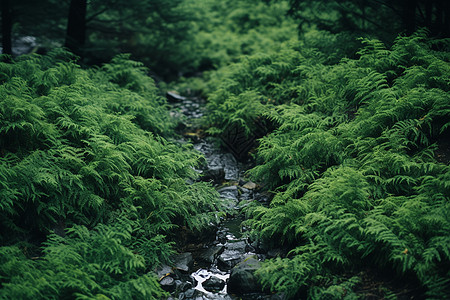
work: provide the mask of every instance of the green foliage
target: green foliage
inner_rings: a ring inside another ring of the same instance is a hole
[[[167,295],[160,288],[156,277],[149,272],[146,263],[156,263],[145,259],[143,255],[137,253],[137,249],[133,237],[137,228],[135,223],[122,216],[112,225],[99,224],[92,231],[83,226],[75,226],[67,230],[67,235],[63,237],[53,234],[49,236],[44,249],[42,257],[35,257],[31,260],[25,256],[24,250],[16,246],[0,247],[2,268],[0,272],[3,287],[0,291],[0,298],[5,299],[17,298],[24,299],[58,299],[65,298],[88,299],[160,299]],[[150,242],[157,247],[165,247],[157,239]]]
[[[348,274],[357,274],[364,265],[379,270],[392,270],[399,276],[409,276],[425,288],[428,297],[440,298],[449,293],[449,246],[450,221],[448,217],[450,188],[448,161],[441,160],[449,134],[448,120],[450,111],[448,40],[428,40],[425,31],[420,31],[409,37],[399,37],[390,49],[377,40],[361,40],[364,46],[358,53],[358,59],[343,59],[337,64],[330,64],[319,55],[294,45],[285,45],[286,50],[263,55],[257,54],[244,59],[218,76],[216,91],[212,93],[210,107],[213,111],[210,121],[218,133],[231,122],[238,122],[251,133],[251,123],[244,120],[262,117],[270,120],[276,129],[261,139],[256,155],[257,165],[248,173],[274,192],[274,196],[269,207],[254,205],[249,207],[247,224],[253,229],[250,236],[291,250],[288,258],[269,260],[259,272],[263,284],[275,291],[283,291],[293,297],[307,286],[310,297],[320,298],[330,294],[338,295],[341,285],[350,280],[349,288],[359,285]],[[246,103],[259,109],[246,114],[240,108]],[[342,269],[349,270],[347,275],[337,276]],[[254,95],[250,101],[243,95]],[[323,278],[336,278],[334,283]]]
[[[0,62],[0,221],[0,238],[2,258],[0,298],[39,298],[160,299],[164,294],[151,272],[157,264],[168,260],[173,244],[170,239],[181,225],[195,231],[217,221],[217,211],[221,210],[216,191],[208,184],[199,182],[191,184],[198,176],[194,169],[201,160],[201,156],[193,150],[191,145],[181,145],[168,140],[173,134],[173,125],[163,99],[141,64],[130,60],[123,54],[101,68],[83,70],[72,61],[73,55],[57,48],[45,56],[33,55],[21,57],[11,63]],[[29,253],[17,243],[25,240],[37,246],[46,239],[41,249]],[[30,256],[40,256],[37,260],[30,260]]]

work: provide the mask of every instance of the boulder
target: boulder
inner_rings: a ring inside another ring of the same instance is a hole
[[[239,251],[233,250],[224,250],[224,251],[218,258],[218,264],[219,268],[226,270],[233,268],[238,263],[243,260],[243,253]]]
[[[252,190],[256,188],[257,186],[254,182],[250,181],[243,185],[243,188],[250,190]]]
[[[184,253],[183,253],[172,256],[172,260],[175,268],[181,272],[182,273],[187,274],[193,266],[194,261],[193,258],[192,253],[188,252]]]
[[[233,185],[234,186],[230,186],[224,187],[219,189],[218,192],[222,198],[228,198],[236,200],[238,200],[239,191],[237,186]]]
[[[225,245],[225,250],[219,255],[218,260],[218,264],[220,268],[225,269],[229,269],[233,268],[233,267],[244,259],[244,255],[247,249],[247,245],[245,241],[238,241],[236,242],[227,242]]]
[[[213,246],[208,248],[205,251],[199,255],[199,258],[204,261],[208,263],[213,263],[219,254],[224,248],[223,246]]]
[[[162,278],[159,283],[164,290],[168,292],[174,292],[176,287],[176,284],[174,279],[170,276],[165,276],[167,277]]]
[[[215,167],[210,167],[203,171],[201,178],[202,181],[212,181],[216,183],[218,183],[222,182],[225,176],[225,172],[223,167],[219,166],[213,166]]]
[[[229,276],[227,291],[231,294],[241,295],[250,293],[254,293],[263,292],[261,284],[258,281],[254,272],[261,267],[260,261],[254,256],[249,256],[243,261],[236,265],[231,271],[230,278]]]
[[[174,274],[173,270],[170,266],[164,265],[162,265],[157,268],[156,269],[155,271],[158,277],[159,278],[161,279],[166,276]]]
[[[166,97],[169,103],[170,102],[181,102],[187,98],[180,95],[175,91],[169,91],[166,93]]]
[[[200,293],[197,290],[193,289],[188,289],[188,290],[182,293],[180,293],[178,299],[180,300],[191,299],[197,296]]]
[[[215,276],[212,276],[204,282],[203,283],[202,285],[205,290],[212,292],[218,292],[222,290],[225,286],[225,281]]]

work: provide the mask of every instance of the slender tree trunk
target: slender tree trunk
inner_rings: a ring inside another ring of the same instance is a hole
[[[1,6],[2,14],[1,12],[2,22],[2,45],[3,51],[2,49],[3,54],[12,54],[12,22],[11,11],[10,0],[1,0]]]
[[[78,55],[82,56],[83,48],[85,43],[86,31],[86,20],[87,0],[71,0],[69,11],[68,22],[66,36],[65,46],[74,53]]]

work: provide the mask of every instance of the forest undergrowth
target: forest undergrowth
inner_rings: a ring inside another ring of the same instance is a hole
[[[286,255],[264,261],[257,274],[264,287],[289,299],[346,299],[385,298],[446,299],[450,294],[450,39],[431,38],[425,28],[409,36],[401,35],[389,45],[360,32],[319,30],[319,24],[300,25],[284,13],[298,1],[177,0],[152,2],[176,7],[176,11],[161,9],[168,15],[161,28],[145,28],[148,32],[135,30],[145,24],[159,24],[160,16],[146,17],[132,26],[136,32],[100,41],[103,58],[117,53],[116,45],[128,42],[132,53],[160,72],[185,74],[175,83],[154,82],[143,64],[130,59],[130,55],[120,54],[103,66],[80,66],[73,54],[57,48],[44,55],[0,56],[0,299],[165,299],[170,295],[161,289],[154,271],[157,265],[168,262],[177,249],[176,240],[181,231],[197,231],[216,223],[226,212],[211,184],[199,181],[196,167],[205,159],[188,144],[177,142],[176,121],[171,118],[162,91],[174,88],[187,96],[205,96],[208,102],[204,124],[209,135],[224,136],[229,128],[240,128],[250,139],[265,132],[252,153],[255,165],[247,175],[272,196],[268,206],[255,201],[245,207],[247,237],[268,249],[281,249]],[[122,1],[125,17],[137,9]],[[336,11],[324,11],[336,24]],[[111,12],[98,20],[108,20],[117,13]],[[94,33],[89,42],[99,43]]]
[[[170,117],[164,99],[141,63],[130,60],[127,55],[120,55],[100,68],[80,69],[71,53],[56,48],[44,56],[26,55],[13,59],[4,55],[0,64],[0,231],[0,299],[163,299],[168,295],[160,286],[154,272],[155,267],[162,262],[166,262],[175,251],[174,236],[183,227],[196,231],[216,222],[221,210],[216,191],[209,184],[195,181],[199,174],[194,169],[202,157],[187,144],[182,145],[170,141],[175,123]]]
[[[397,279],[414,287],[413,296],[431,299],[443,299],[450,294],[450,171],[449,167],[450,109],[450,40],[427,38],[427,30],[421,30],[410,36],[399,36],[389,48],[376,39],[361,38],[362,47],[352,59],[344,57],[337,62],[330,61],[330,54],[317,48],[305,47],[305,42],[287,42],[278,51],[254,54],[243,58],[238,62],[220,70],[211,76],[207,121],[210,133],[219,136],[232,126],[241,126],[250,138],[260,124],[270,124],[266,129],[267,135],[261,138],[255,155],[256,166],[248,172],[252,179],[259,182],[274,195],[268,207],[255,202],[246,212],[248,219],[244,222],[251,230],[248,236],[272,247],[288,249],[288,255],[265,261],[258,273],[264,286],[275,292],[283,292],[291,298],[306,297],[313,299],[350,299],[364,297],[361,287],[362,275],[366,270],[381,277]],[[395,292],[380,286],[379,297],[396,298]]]

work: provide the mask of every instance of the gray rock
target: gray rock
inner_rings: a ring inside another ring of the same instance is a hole
[[[219,267],[226,269],[230,269],[243,260],[248,247],[245,241],[240,240],[235,242],[229,241],[225,244],[225,250],[219,255],[218,260]]]
[[[218,183],[222,182],[224,180],[225,174],[223,167],[217,166],[219,167],[215,167],[207,168],[207,169],[203,171],[201,179],[203,181],[212,181]]]
[[[166,93],[166,97],[169,102],[181,102],[187,98],[178,94],[177,92],[173,91],[169,91]]]
[[[224,248],[223,246],[213,246],[208,248],[205,251],[199,255],[199,258],[204,261],[209,263],[213,263],[219,254]]]
[[[170,266],[166,265],[160,265],[155,271],[159,279],[160,278],[164,277],[168,275],[174,274],[173,270]]]
[[[191,282],[187,281],[188,282],[184,282],[180,284],[179,289],[180,291],[184,292],[188,290],[193,288],[193,284]]]
[[[202,285],[205,290],[212,292],[218,292],[222,290],[225,286],[225,281],[215,276],[212,276],[204,282],[203,283]]]
[[[197,292],[198,291],[194,289],[190,289],[188,290],[184,293],[186,298],[191,298],[195,296],[196,296]]]
[[[221,269],[225,269],[225,270],[233,268],[233,267],[244,259],[243,257],[243,253],[241,251],[233,250],[224,250],[224,251],[218,258],[218,265]]]
[[[221,197],[235,199],[237,200],[239,194],[238,187],[233,185],[234,186],[230,186],[224,187],[219,189],[218,192],[221,196]]]
[[[160,280],[160,284],[163,289],[168,292],[172,292],[175,291],[176,285],[175,280],[170,276],[166,276]]]
[[[222,155],[222,164],[224,165],[225,175],[225,179],[228,180],[238,180],[239,178],[239,168],[236,160],[232,154],[230,153],[226,153]]]
[[[189,272],[193,265],[194,261],[192,255],[192,253],[188,252],[184,253],[183,253],[172,256],[172,260],[175,268],[181,272],[186,274],[189,273]]]
[[[254,182],[250,181],[248,182],[243,185],[243,188],[250,190],[252,190],[256,188],[257,186]]]
[[[247,243],[244,241],[242,240],[234,242],[230,241],[225,244],[225,248],[228,250],[234,250],[239,251],[243,253],[245,253],[247,249]]]
[[[231,271],[230,277],[228,281],[228,285],[227,287],[228,293],[233,294],[241,295],[251,293],[263,292],[261,284],[258,281],[255,275],[255,271],[259,269],[261,265],[260,261],[254,256],[250,256],[243,261],[236,265]]]

